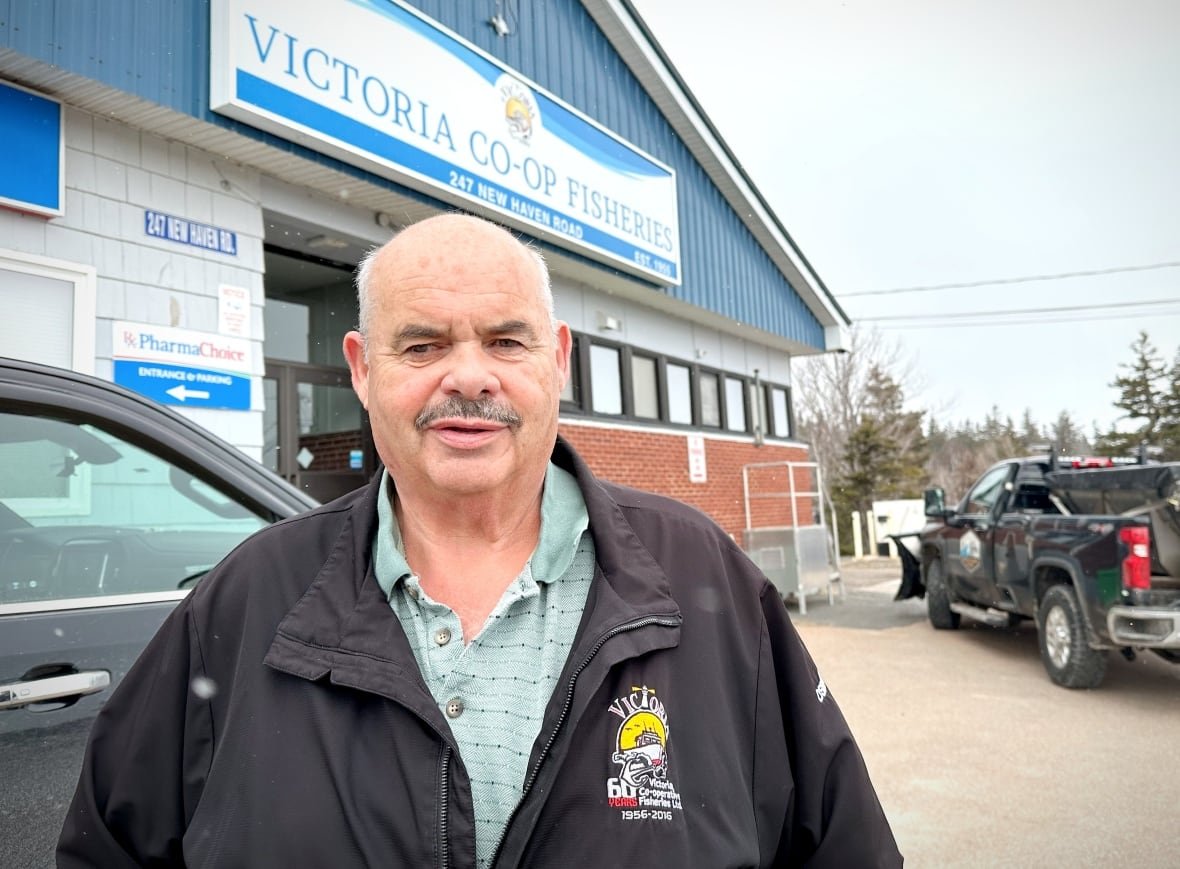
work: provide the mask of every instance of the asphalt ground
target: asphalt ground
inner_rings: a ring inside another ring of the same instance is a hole
[[[1180,669],[1146,653],[1131,663],[1113,654],[1104,684],[1094,691],[1071,691],[1051,684],[1040,662],[1035,625],[999,630],[964,620],[959,631],[934,631],[926,621],[924,600],[892,601],[900,580],[899,560],[873,559],[842,564],[846,598],[829,605],[825,595],[808,597],[806,616],[791,602],[792,618],[852,728],[908,867],[1133,867],[1151,869],[1180,868]]]

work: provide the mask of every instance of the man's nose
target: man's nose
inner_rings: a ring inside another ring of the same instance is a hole
[[[461,342],[454,345],[446,360],[448,368],[442,380],[441,387],[445,393],[474,399],[481,396],[498,394],[501,385],[491,365],[492,361],[480,343]]]

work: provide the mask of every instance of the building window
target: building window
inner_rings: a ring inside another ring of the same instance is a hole
[[[773,386],[769,388],[771,409],[771,434],[776,437],[785,438],[791,437],[789,421],[788,400],[788,393],[785,388]]]
[[[83,373],[94,373],[97,272],[94,267],[8,251],[0,251],[0,309],[5,312],[0,324],[0,347],[6,356],[70,369]]]
[[[726,428],[731,431],[748,431],[748,426],[746,411],[745,385],[744,381],[730,377],[725,377],[725,392]]]
[[[769,427],[767,408],[767,399],[766,390],[754,382],[750,382],[748,391],[750,405],[753,410],[753,427],[755,431],[763,436],[767,435]]]
[[[716,427],[721,427],[720,398],[718,375],[703,371],[699,373],[700,407],[701,417],[700,422],[701,426]]]
[[[632,392],[633,400],[633,414],[637,417],[649,419],[660,419],[660,413],[657,368],[657,362],[655,358],[632,353],[631,360]]]
[[[623,412],[621,367],[620,362],[620,352],[618,348],[593,343],[590,348],[590,373],[592,404],[592,412],[617,415]]]
[[[761,382],[756,378],[700,366],[583,333],[573,336],[574,347],[571,359],[571,379],[561,393],[561,411],[614,417],[681,426],[694,426],[764,437],[789,438],[791,421],[790,388]]]
[[[669,422],[692,425],[693,420],[692,407],[692,392],[691,371],[689,367],[673,363],[667,363],[666,368],[668,416]]]

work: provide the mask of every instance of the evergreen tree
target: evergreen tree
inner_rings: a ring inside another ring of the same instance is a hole
[[[1165,461],[1180,461],[1180,349],[1178,349],[1167,375],[1165,387],[1159,397],[1160,420],[1156,443],[1163,451],[1160,458]]]
[[[1051,429],[1050,442],[1059,453],[1072,454],[1085,454],[1090,452],[1090,444],[1080,427],[1075,424],[1069,412],[1062,410]]]
[[[866,378],[864,407],[856,426],[849,435],[845,445],[842,466],[833,495],[838,507],[867,514],[874,500],[919,497],[924,481],[924,467],[927,455],[927,441],[922,429],[923,411],[904,411],[904,395],[901,387],[880,365],[872,365]]]
[[[1098,451],[1115,455],[1133,454],[1141,443],[1155,445],[1164,417],[1163,385],[1168,373],[1165,364],[1144,330],[1130,347],[1136,356],[1132,363],[1119,365],[1127,372],[1117,377],[1110,385],[1119,390],[1120,396],[1113,404],[1126,413],[1120,418],[1127,420],[1133,425],[1127,430],[1112,429],[1100,437],[1097,444]]]
[[[851,512],[869,510],[873,500],[891,497],[919,497],[924,483],[925,451],[924,412],[903,410],[908,371],[897,346],[885,342],[876,331],[853,330],[848,354],[828,354],[801,360],[792,367],[800,434],[809,442],[811,453],[822,469],[824,488],[837,515],[841,545],[851,551]]]
[[[1025,453],[1031,452],[1034,446],[1044,442],[1045,438],[1032,416],[1031,409],[1026,407],[1021,422],[1021,429],[1018,435],[1018,441],[1020,445],[1020,452]]]

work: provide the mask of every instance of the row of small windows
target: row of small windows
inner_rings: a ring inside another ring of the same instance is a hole
[[[789,387],[768,383],[648,353],[624,345],[576,334],[571,362],[571,377],[562,395],[563,410],[746,433],[758,433],[775,438],[791,438],[792,426]]]

